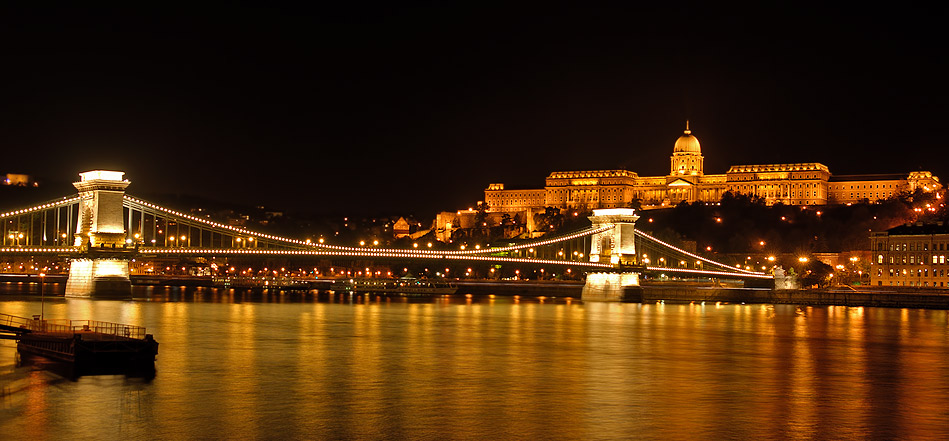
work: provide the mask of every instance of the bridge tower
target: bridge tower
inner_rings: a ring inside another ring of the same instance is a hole
[[[116,171],[96,170],[80,173],[80,181],[73,184],[79,192],[80,199],[78,221],[73,245],[80,247],[84,257],[71,260],[70,272],[65,292],[66,297],[108,297],[131,298],[131,290],[128,261],[132,252],[126,248],[126,233],[124,227],[123,201],[125,190],[131,182],[123,179],[124,172]]]
[[[623,267],[638,264],[635,246],[635,223],[639,218],[634,209],[616,208],[594,210],[590,219],[594,228],[613,227],[592,236],[589,258],[591,262],[607,261],[616,267],[617,271],[588,273],[581,297],[585,301],[634,301],[642,297],[639,281],[639,273]]]

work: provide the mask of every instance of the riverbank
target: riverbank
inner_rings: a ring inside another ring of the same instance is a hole
[[[949,290],[931,289],[913,289],[906,287],[868,287],[860,289],[838,287],[815,290],[773,290],[765,288],[747,288],[723,286],[716,287],[688,284],[652,284],[647,282],[639,289],[632,288],[632,302],[653,303],[657,302],[680,303],[704,302],[741,303],[758,303],[831,306],[864,306],[906,308],[949,309]],[[580,300],[584,283],[580,281],[533,281],[459,280],[451,282],[459,287],[458,294],[542,297],[569,297]],[[211,278],[159,277],[133,276],[133,285],[211,287]],[[40,290],[38,276],[6,275],[0,281],[19,293],[24,291],[38,295]],[[46,296],[63,296],[66,275],[46,276]],[[313,282],[307,289],[328,290],[333,279],[321,279]],[[253,289],[294,289],[270,286]]]
[[[870,290],[854,290],[844,287],[813,290],[779,290],[744,288],[731,288],[680,286],[642,286],[642,302],[647,303],[663,301],[673,303],[708,302],[739,303],[763,303],[831,306],[859,306],[936,309],[949,309],[949,290],[900,290],[892,289]]]

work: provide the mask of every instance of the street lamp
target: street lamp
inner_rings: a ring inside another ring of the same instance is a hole
[[[40,278],[41,296],[41,321],[44,320],[45,314],[45,295],[44,286],[45,274],[46,273],[42,272],[38,274]]]

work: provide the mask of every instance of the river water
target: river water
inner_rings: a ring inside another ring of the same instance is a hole
[[[785,305],[639,304],[582,303],[574,300],[496,297],[413,299],[316,293],[137,287],[135,301],[99,301],[57,298],[44,303],[45,317],[112,321],[145,326],[160,343],[154,379],[88,375],[72,381],[35,366],[18,366],[14,342],[0,339],[0,433],[3,439],[423,439],[949,439],[949,318],[946,311],[841,307],[798,307]],[[40,313],[40,298],[0,286],[0,312],[23,316]]]

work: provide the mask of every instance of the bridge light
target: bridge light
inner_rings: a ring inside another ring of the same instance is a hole
[[[319,240],[319,243],[322,244],[324,243],[324,238],[321,237]]]
[[[378,246],[379,245],[379,241],[378,240],[374,240],[373,243],[374,246]]]
[[[428,248],[432,248],[433,244],[432,242],[428,242],[427,245]]]
[[[361,246],[365,246],[365,241],[360,241],[359,244]]]
[[[418,243],[413,243],[413,248],[418,248]]]

